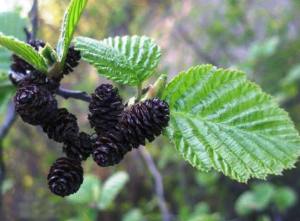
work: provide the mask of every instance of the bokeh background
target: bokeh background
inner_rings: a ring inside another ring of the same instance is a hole
[[[157,194],[155,180],[149,169],[149,156],[146,151],[134,150],[117,166],[109,168],[98,168],[90,158],[84,165],[86,180],[79,194],[69,198],[60,198],[51,194],[47,186],[46,178],[49,167],[56,158],[61,155],[61,145],[49,140],[40,128],[30,126],[17,119],[7,136],[1,142],[1,159],[5,166],[5,174],[1,191],[2,210],[0,220],[50,221],[54,220],[113,221],[156,221],[160,220],[179,221],[295,221],[300,220],[300,164],[295,169],[284,172],[282,176],[270,176],[266,181],[252,180],[246,184],[240,184],[216,172],[200,173],[185,162],[170,143],[162,137],[146,147],[161,176],[164,190],[163,198]],[[296,126],[300,130],[300,13],[300,0],[294,0],[121,0],[89,0],[87,8],[80,22],[76,35],[82,35],[99,39],[117,35],[146,35],[151,37],[162,47],[163,55],[157,73],[168,73],[170,78],[194,65],[208,63],[221,67],[234,67],[245,71],[250,79],[258,83],[264,90],[273,95],[284,109],[288,111]],[[38,37],[55,45],[58,38],[63,13],[69,0],[39,0],[39,22]],[[95,70],[82,61],[76,71],[63,80],[63,87],[71,89],[92,92],[96,86],[106,81]],[[61,106],[68,107],[77,117],[83,131],[91,132],[87,119],[87,104],[81,101],[58,98]],[[32,4],[32,0],[0,0],[0,12],[15,11],[23,17],[25,23],[29,24],[28,13]],[[125,100],[134,95],[136,89],[117,85]],[[5,119],[5,110],[1,110],[0,123]]]

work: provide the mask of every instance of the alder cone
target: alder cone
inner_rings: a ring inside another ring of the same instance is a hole
[[[123,158],[126,153],[131,150],[131,145],[127,143],[127,142],[122,132],[122,129],[117,127],[113,128],[110,132],[108,132],[104,135],[97,138],[93,143],[93,151],[92,155],[94,160],[99,166],[104,167],[111,166],[119,163]]]
[[[71,142],[77,139],[79,131],[79,127],[77,123],[77,119],[76,116],[68,112],[68,110],[64,108],[60,108],[55,111],[51,114],[51,121],[47,122],[46,124],[42,125],[42,127],[45,133],[47,133],[48,137],[58,142],[67,142],[65,143]]]
[[[18,89],[14,98],[16,112],[19,114],[23,121],[33,125],[40,125],[45,123],[49,121],[49,117],[51,113],[57,109],[57,102],[51,93],[46,89],[42,87],[39,87],[35,85],[28,85]]]
[[[109,84],[103,84],[96,88],[95,93],[92,94],[92,98],[89,107],[90,114],[89,114],[88,118],[92,128],[95,128],[95,130],[99,135],[106,131],[107,131],[114,127],[119,121],[122,113],[124,109],[124,104],[123,106],[122,99],[118,93],[118,89]]]
[[[82,169],[80,161],[64,157],[57,159],[53,165],[51,167],[47,178],[48,180],[48,185],[51,192],[62,197],[67,196],[74,193],[78,191],[83,181],[83,169]]]
[[[115,127],[98,138],[93,145],[93,159],[98,165],[104,167],[113,165],[119,163],[127,152],[139,147],[139,145],[145,145],[146,139],[150,142],[154,140],[155,136],[160,135],[163,129],[168,125],[169,117],[169,107],[167,103],[161,100],[154,98],[155,99],[150,99],[132,106],[126,110],[125,110],[119,123]]]
[[[81,132],[78,137],[77,139],[70,141],[64,144],[63,148],[63,152],[65,153],[67,157],[74,159],[81,160],[85,160],[89,157],[92,152],[92,140],[91,136],[86,133],[82,132]]]
[[[145,145],[146,138],[150,143],[154,140],[156,136],[159,136],[164,128],[168,126],[169,118],[169,107],[167,103],[157,98],[152,98],[154,99],[149,99],[145,101],[132,106],[124,112],[122,116],[121,123],[123,128],[127,128],[124,130],[125,136],[129,143],[135,146],[141,145]]]
[[[65,61],[65,65],[63,70],[63,74],[66,75],[74,71],[73,69],[79,64],[81,57],[80,51],[76,50],[75,50],[74,46],[71,46],[68,51],[68,53]]]
[[[57,90],[59,86],[59,83],[51,79],[50,79],[44,74],[38,71],[35,70],[30,72],[30,74],[25,76],[21,81],[17,82],[17,86],[20,87],[33,84],[35,85],[44,87],[52,93],[55,93]]]

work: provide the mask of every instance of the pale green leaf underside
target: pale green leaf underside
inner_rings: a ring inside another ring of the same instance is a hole
[[[300,153],[300,138],[286,112],[278,107],[276,103],[255,84],[247,80],[245,74],[237,71],[231,70],[218,69],[210,65],[200,65],[180,74],[169,83],[162,97],[170,104],[171,118],[166,133],[170,140],[174,141],[176,148],[186,160],[199,169],[205,171],[213,168],[236,180],[244,182],[251,178],[264,178],[269,174],[281,174],[282,170],[293,167]]]
[[[30,45],[11,36],[6,36],[1,33],[0,34],[0,45],[13,52],[30,64],[38,70],[42,72],[47,72],[47,66],[45,61],[43,57],[32,47]]]
[[[58,41],[57,47],[57,51],[60,62],[64,60],[66,56],[71,42],[77,25],[82,14],[84,10],[88,0],[72,0],[68,8],[65,13],[62,25],[60,37]]]
[[[111,205],[113,201],[122,189],[127,182],[129,178],[127,173],[125,172],[118,172],[109,177],[108,179],[104,184],[102,189],[101,192],[100,198],[98,204],[99,209],[105,209]]]
[[[109,79],[121,84],[138,85],[153,74],[159,62],[161,56],[161,52],[159,46],[155,44],[153,40],[144,36],[124,36],[120,37],[108,38],[101,41],[83,37],[78,37],[76,40],[76,48],[80,50],[84,60],[95,66],[100,74],[108,78]]]

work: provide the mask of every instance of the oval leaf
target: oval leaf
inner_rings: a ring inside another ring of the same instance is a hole
[[[43,57],[32,47],[28,44],[17,39],[11,36],[6,36],[1,33],[0,34],[0,45],[1,45],[9,50],[13,52],[30,64],[35,68],[40,71],[44,73],[48,72],[47,71],[47,65]]]
[[[127,173],[123,172],[118,172],[114,174],[105,182],[101,191],[100,200],[99,198],[98,207],[100,209],[105,209],[109,207],[112,203],[113,201],[125,185],[127,182],[129,178]]]
[[[258,178],[264,178],[269,174],[281,174],[283,169],[293,167],[299,155],[300,143],[300,138],[286,112],[278,107],[269,95],[263,93],[259,87],[246,79],[245,74],[237,71],[231,70],[218,69],[210,65],[203,65],[192,68],[186,72],[181,73],[172,81],[168,85],[162,97],[170,104],[171,117],[170,124],[166,131],[169,138],[174,142],[177,149],[187,161],[199,169],[206,171],[213,168],[236,180],[244,182],[253,177]]]
[[[123,37],[110,38],[100,41],[83,37],[76,38],[75,44],[77,49],[81,51],[84,60],[95,66],[100,74],[120,84],[139,85],[153,73],[159,62],[161,55],[160,47],[156,45],[152,39],[144,36],[125,36]]]

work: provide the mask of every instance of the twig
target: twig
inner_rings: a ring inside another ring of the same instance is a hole
[[[163,221],[171,221],[171,215],[168,209],[164,195],[164,190],[162,177],[155,164],[153,159],[145,147],[141,147],[139,152],[142,157],[144,160],[150,172],[153,177],[155,184],[155,190],[158,201],[158,205],[162,215],[163,219]]]
[[[38,13],[38,0],[33,0],[32,8],[31,9],[28,16],[29,16],[31,23],[32,28],[31,37],[32,40],[36,39],[38,28],[38,22],[39,18]]]
[[[14,105],[13,102],[10,102],[8,106],[8,108],[6,116],[3,123],[0,128],[0,141],[2,141],[2,140],[6,135],[14,122],[16,118],[16,114],[14,109]]]
[[[1,194],[4,178],[5,180],[5,164],[3,156],[3,140],[6,135],[13,124],[16,118],[16,115],[13,102],[10,102],[8,106],[8,108],[6,116],[2,125],[0,128],[0,218],[4,216],[3,205],[2,192]]]
[[[58,95],[66,99],[72,98],[80,100],[87,102],[90,102],[91,98],[86,92],[80,91],[75,91],[67,89],[61,88],[59,88],[59,90],[57,92]]]
[[[206,62],[216,66],[218,65],[218,61],[217,63],[209,54],[205,53],[199,44],[189,35],[187,30],[185,30],[182,26],[178,26],[177,31],[177,32],[182,39],[194,50],[198,57],[202,59]]]

